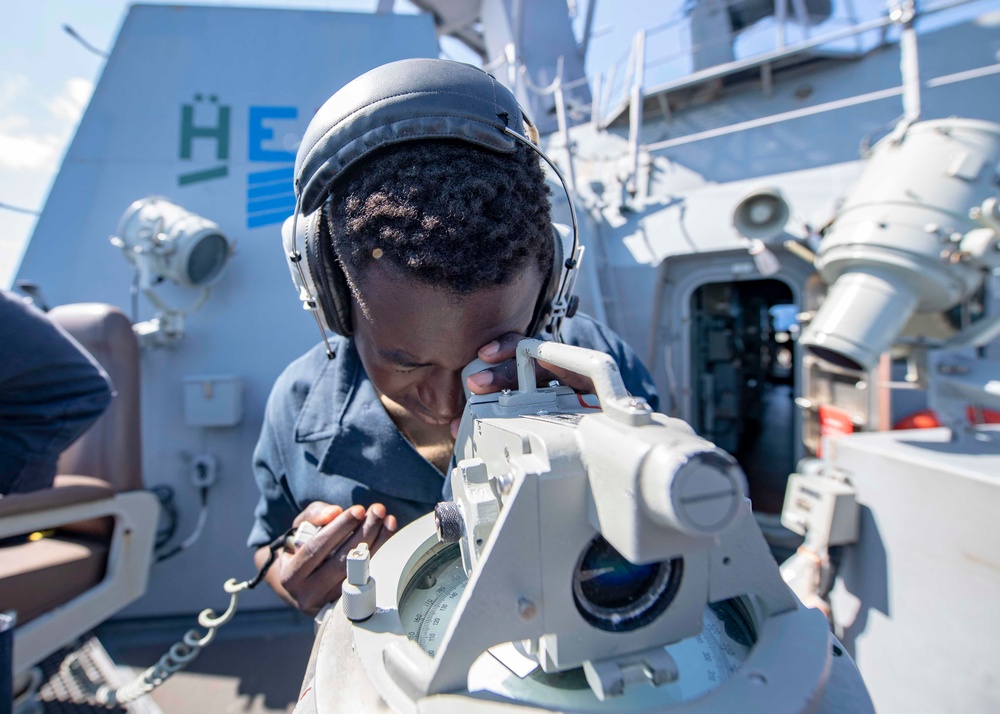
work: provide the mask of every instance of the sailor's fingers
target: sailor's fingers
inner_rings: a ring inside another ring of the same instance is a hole
[[[313,536],[295,549],[294,553],[280,553],[280,584],[299,609],[314,615],[326,604],[339,597],[341,585],[346,573],[345,564],[330,556],[349,540],[354,532],[359,530],[366,516],[365,508],[356,504],[340,514]]]
[[[596,392],[591,379],[572,371],[564,369],[538,359],[536,363],[536,378],[539,385],[547,385],[554,380],[561,384],[572,388],[579,393],[586,394],[592,394]]]
[[[465,384],[473,394],[489,394],[507,389],[514,390],[519,388],[515,360],[511,359],[470,375]],[[536,385],[546,386],[555,380],[563,385],[568,386],[581,393],[589,394],[594,392],[593,384],[590,379],[571,371],[563,369],[541,361],[536,361]],[[457,436],[457,425],[452,425],[453,436]]]
[[[507,333],[479,349],[478,357],[493,366],[470,375],[467,380],[466,385],[473,394],[486,394],[508,389],[518,389],[516,365],[516,346],[525,337],[516,333]],[[536,361],[536,383],[545,386],[554,380],[583,393],[593,393],[593,384],[589,378],[542,361]]]
[[[515,357],[517,344],[526,337],[520,333],[512,332],[508,332],[489,343],[481,347],[478,352],[478,357],[484,361],[491,364],[496,364],[511,359]]]
[[[282,582],[283,586],[298,608],[307,614],[314,615],[326,605],[334,601],[340,597],[342,584],[346,577],[346,568],[344,563],[338,562],[338,558],[329,558],[321,563],[318,567],[302,578],[289,582]],[[285,554],[286,559],[294,556]]]
[[[384,504],[376,503],[369,507],[363,524],[330,555],[330,559],[340,561],[346,570],[346,556],[362,542],[368,543],[370,551],[384,527],[388,517]]]
[[[293,522],[293,527],[297,527],[304,522],[308,522],[321,527],[326,525],[343,512],[343,508],[338,505],[333,505],[319,501],[313,501],[303,511],[296,516]]]
[[[334,551],[338,549],[359,527],[365,518],[365,508],[356,504],[338,515],[313,536],[300,545],[290,557],[282,562],[282,583],[289,592],[310,577]]]
[[[395,517],[387,515],[383,504],[374,504],[369,507],[363,524],[358,528],[333,551],[324,562],[309,578],[310,583],[316,583],[317,592],[322,592],[318,608],[341,597],[343,583],[346,577],[347,557],[361,542],[366,542],[371,552],[375,551],[395,532],[397,525]]]
[[[293,552],[279,549],[275,554],[276,559],[265,577],[267,581],[281,597],[305,613],[314,615],[328,602],[327,595],[330,585],[323,582],[323,578],[302,577],[296,567]],[[255,559],[259,567],[268,554],[266,547],[259,550]]]
[[[397,531],[398,527],[397,519],[393,515],[389,515],[383,520],[382,528],[374,542],[370,544],[370,549],[373,554]]]
[[[328,604],[332,603],[341,597],[343,584],[346,579],[346,563],[339,558],[331,558],[326,561],[309,579],[317,585],[309,608],[300,608],[313,615]]]

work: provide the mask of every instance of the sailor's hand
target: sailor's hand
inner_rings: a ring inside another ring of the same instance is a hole
[[[517,389],[516,357],[516,346],[526,336],[511,332],[507,333],[479,349],[478,357],[493,366],[468,376],[466,385],[473,394],[486,394],[506,389]],[[536,359],[536,380],[539,385],[545,385],[554,380],[571,387],[581,393],[593,393],[594,389],[592,381],[588,378],[573,372]],[[453,433],[457,428],[457,422],[453,427]]]
[[[342,507],[314,501],[292,523],[296,527],[307,521],[321,528],[316,534],[299,545],[279,551],[276,562],[269,572],[267,579],[277,592],[303,612],[314,615],[325,605],[340,598],[342,584],[346,576],[346,560],[348,553],[362,542],[366,542],[373,554],[397,530],[396,517],[387,514],[384,504],[374,504],[366,510],[363,506],[355,505],[344,511]]]

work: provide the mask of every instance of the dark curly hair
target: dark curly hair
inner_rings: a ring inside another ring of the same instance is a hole
[[[358,164],[336,184],[326,205],[326,215],[335,253],[356,280],[376,260],[384,260],[426,284],[444,287],[457,296],[510,281],[535,264],[544,276],[551,271],[554,254],[548,188],[536,154],[528,147],[518,144],[515,153],[503,155],[462,142],[438,141],[406,142],[386,149]]]

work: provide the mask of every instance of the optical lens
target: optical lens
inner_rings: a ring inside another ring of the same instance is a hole
[[[217,276],[221,271],[228,256],[228,244],[225,238],[217,233],[211,233],[201,238],[190,252],[187,263],[187,275],[191,284],[197,286],[208,282]]]
[[[600,629],[617,632],[630,631],[648,624],[665,611],[677,592],[683,568],[683,559],[640,565],[631,563],[622,556],[602,536],[596,536],[583,553],[574,572],[573,592],[575,604],[586,621]]]

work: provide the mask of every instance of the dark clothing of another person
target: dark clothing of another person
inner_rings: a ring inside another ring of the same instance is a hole
[[[59,454],[80,436],[104,412],[112,397],[112,389],[106,374],[92,357],[62,329],[51,321],[40,311],[11,293],[0,291],[0,494],[38,490],[52,486]]]

